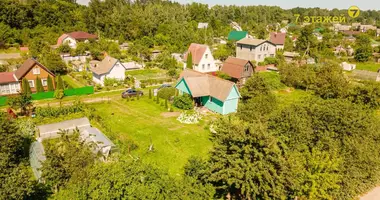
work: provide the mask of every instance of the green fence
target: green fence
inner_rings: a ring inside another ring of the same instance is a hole
[[[93,94],[94,92],[94,87],[92,86],[87,86],[89,87],[76,88],[72,89],[68,89],[64,91],[65,96],[71,96],[80,95],[84,95]]]
[[[2,106],[6,105],[7,101],[7,97],[0,97],[0,106]]]
[[[43,99],[54,98],[54,91],[50,91],[52,92],[43,92],[31,94],[32,100],[41,100]]]

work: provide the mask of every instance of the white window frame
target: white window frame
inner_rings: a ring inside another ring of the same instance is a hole
[[[44,87],[48,85],[47,78],[43,78],[45,79],[41,79],[42,85],[43,87],[44,85]],[[46,81],[46,84],[44,84],[44,81]]]
[[[38,67],[34,67],[33,70],[33,74],[35,75],[39,75],[40,73],[40,68]]]
[[[205,64],[202,64],[202,70],[206,69],[205,68]]]
[[[28,80],[28,81],[30,88],[34,88],[35,87],[34,80]]]

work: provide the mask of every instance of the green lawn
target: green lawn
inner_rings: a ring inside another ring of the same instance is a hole
[[[303,100],[303,99],[311,96],[312,94],[311,92],[307,92],[303,90],[297,90],[299,89],[291,91],[281,90],[276,92],[276,96],[279,104],[280,105],[283,107],[284,107],[291,104],[292,103]]]
[[[150,69],[134,70],[128,71],[127,70],[126,75],[130,75],[133,76],[138,79],[141,80],[153,78],[163,78],[167,77],[166,72],[167,71],[160,69],[156,68],[154,69]]]
[[[356,63],[356,69],[361,70],[366,70],[376,72],[380,69],[380,64],[372,62],[368,62],[366,63]]]
[[[117,144],[120,149],[123,158],[131,159],[131,155],[135,159],[139,159],[144,162],[152,164],[164,170],[168,170],[170,174],[175,175],[183,173],[183,168],[189,157],[194,155],[206,157],[211,147],[211,143],[209,140],[209,132],[204,121],[195,125],[190,125],[182,124],[176,120],[176,117],[165,117],[160,114],[167,112],[164,108],[146,97],[144,97],[137,101],[131,101],[127,102],[125,99],[115,100],[108,103],[98,103],[92,105],[100,115],[106,117],[107,121],[112,129],[113,134],[108,136]],[[139,147],[129,153],[129,147],[128,143],[131,139]],[[154,147],[154,152],[148,152],[149,147],[152,143]]]
[[[62,78],[67,84],[73,88],[80,88],[86,86],[84,85],[78,81],[74,79],[70,76],[69,75],[65,75],[63,76],[62,77]]]

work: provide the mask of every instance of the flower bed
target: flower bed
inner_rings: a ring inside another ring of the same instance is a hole
[[[182,112],[178,118],[176,119],[180,122],[184,124],[194,124],[199,123],[199,122],[202,118],[201,114],[197,111],[184,111],[186,112]]]

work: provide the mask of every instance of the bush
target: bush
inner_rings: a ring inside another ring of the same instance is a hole
[[[142,83],[140,86],[142,87],[140,88],[146,88],[146,85]]]
[[[111,86],[115,87],[116,86],[124,84],[122,83],[124,82],[114,78],[105,78],[104,83],[105,86]]]
[[[174,97],[173,105],[178,108],[181,109],[188,110],[192,109],[194,105],[193,104],[193,100],[190,95],[184,94],[186,95],[178,96]]]
[[[162,89],[158,91],[157,96],[163,99],[170,100],[171,97],[175,96],[176,90],[175,88],[171,87],[169,88],[162,88]]]

